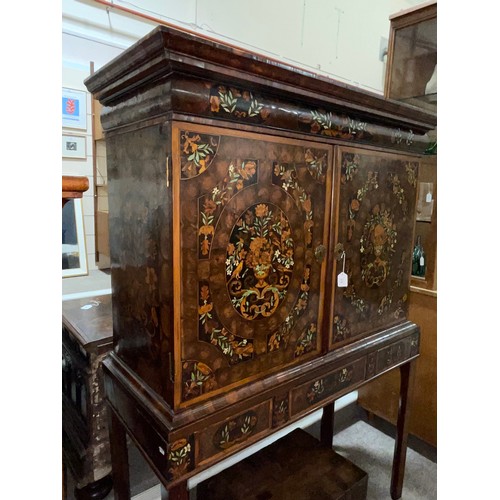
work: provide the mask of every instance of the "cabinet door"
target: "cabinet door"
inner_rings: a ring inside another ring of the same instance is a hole
[[[328,236],[331,183],[332,148],[320,144],[190,124],[173,124],[174,167],[178,172],[180,244],[179,255],[180,313],[177,336],[180,365],[176,367],[176,405],[187,405],[313,357],[321,351],[321,329],[326,251]]]
[[[411,268],[417,180],[419,163],[415,157],[369,151],[358,148],[338,148],[335,161],[339,192],[338,199],[338,230],[335,249],[337,259],[335,275],[339,274],[344,266],[348,279],[347,287],[339,287],[335,279],[334,303],[330,333],[330,348],[334,348],[383,328],[402,322],[407,318],[409,284]]]

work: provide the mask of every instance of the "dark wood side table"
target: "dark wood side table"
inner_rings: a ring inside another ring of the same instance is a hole
[[[112,488],[111,466],[107,420],[107,409],[103,394],[102,368],[101,363],[112,347],[112,328],[111,295],[102,295],[62,302],[62,396],[63,418],[63,446],[64,460],[71,470],[76,482],[75,495],[77,499],[90,499],[97,500],[105,497]]]

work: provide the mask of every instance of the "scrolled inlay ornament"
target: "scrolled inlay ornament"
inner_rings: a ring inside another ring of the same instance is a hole
[[[289,286],[294,265],[294,242],[292,238],[290,225],[286,216],[279,207],[269,203],[261,203],[249,207],[239,218],[232,231],[227,249],[226,262],[226,279],[227,287],[232,304],[237,313],[247,320],[254,320],[271,316],[277,309],[286,295]]]

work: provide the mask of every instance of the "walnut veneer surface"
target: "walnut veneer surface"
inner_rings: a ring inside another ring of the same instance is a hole
[[[409,279],[419,158],[428,145],[427,131],[436,125],[433,115],[233,47],[171,28],[159,27],[86,80],[87,87],[104,106],[101,119],[106,138],[109,191],[109,212],[114,348],[104,364],[106,390],[113,423],[111,441],[117,498],[129,498],[125,435],[130,434],[173,498],[185,498],[188,477],[332,401],[388,370],[400,367],[403,380],[397,442],[391,490],[394,499],[401,495],[406,440],[407,396],[411,387],[413,361],[419,354],[419,327],[407,320]],[[349,279],[348,287],[337,287],[336,276],[344,267]]]

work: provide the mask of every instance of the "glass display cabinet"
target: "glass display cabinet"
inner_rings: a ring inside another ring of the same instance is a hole
[[[432,1],[411,9],[400,12],[390,17],[391,27],[389,42],[386,79],[384,92],[386,97],[424,108],[432,112],[436,112],[437,102],[437,2]]]

